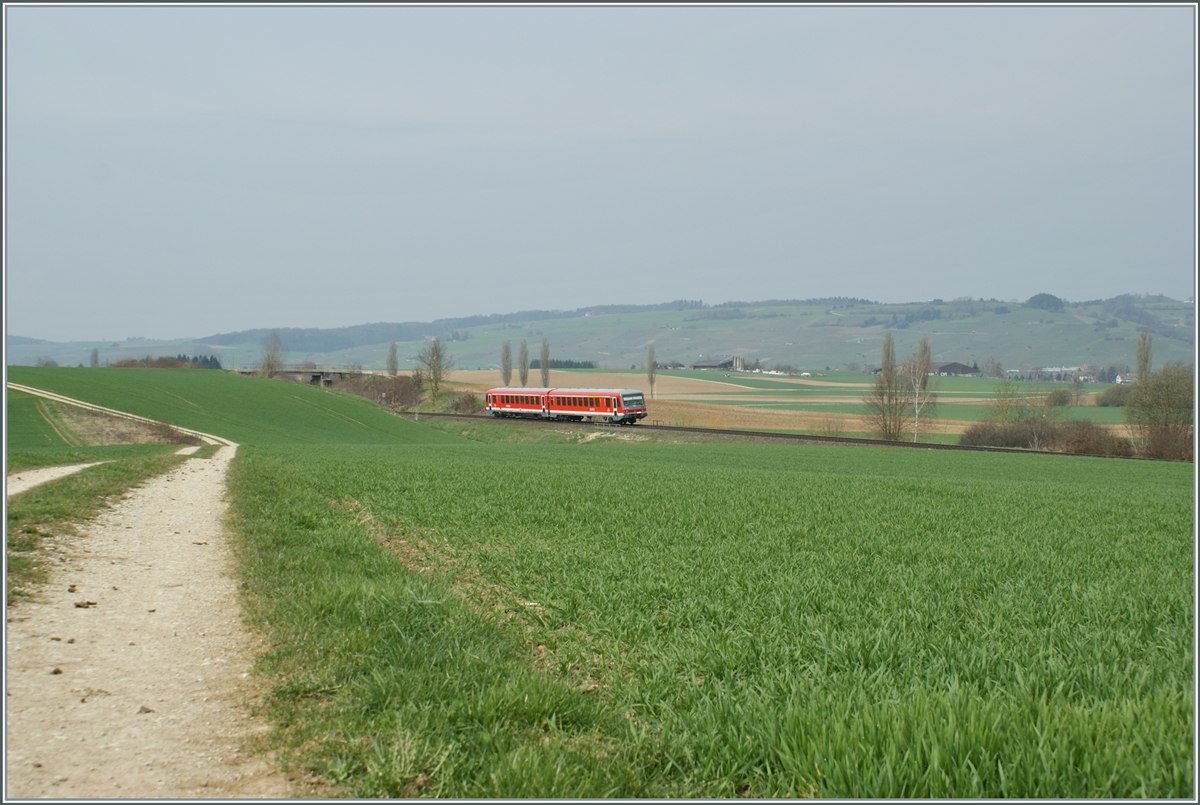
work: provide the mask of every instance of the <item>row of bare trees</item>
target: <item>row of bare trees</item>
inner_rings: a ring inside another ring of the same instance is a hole
[[[502,385],[506,387],[511,383],[513,367],[512,362],[512,350],[510,341],[505,340],[501,346],[500,367]],[[549,388],[550,350],[548,339],[543,338],[541,343],[539,359],[539,367],[541,386],[545,388]],[[527,341],[522,339],[519,349],[517,369],[522,388],[527,386],[530,363]]]
[[[394,384],[385,387],[386,384],[371,383],[371,390],[363,392],[361,396],[379,395],[380,401],[386,399],[390,389],[392,400],[398,401],[402,398],[412,405],[418,405],[426,386],[430,391],[435,407],[447,374],[454,368],[454,362],[443,343],[435,338],[424,345],[418,353],[415,366],[403,390]],[[261,360],[258,367],[258,374],[264,377],[272,377],[283,371],[286,351],[278,332],[272,332],[263,342]],[[386,363],[388,378],[396,379],[399,371],[398,347],[396,342],[392,342],[389,347]]]
[[[929,380],[931,369],[931,352],[927,337],[921,337],[916,354],[897,366],[893,340],[890,332],[885,334],[882,347],[880,371],[864,401],[872,428],[880,438],[896,441],[904,439],[911,430],[913,442],[918,440],[922,414],[929,418],[936,411],[937,399],[936,391]]]

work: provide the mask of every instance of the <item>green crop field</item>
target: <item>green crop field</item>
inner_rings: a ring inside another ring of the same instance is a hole
[[[357,795],[522,796],[1189,797],[1194,784],[1192,477],[1189,465],[1036,455],[994,455],[808,446],[623,443],[610,440],[581,444],[480,444],[406,448],[264,446],[241,450],[232,481],[250,611],[271,642],[258,670],[279,681],[267,703],[291,756]]]
[[[242,444],[231,470],[232,518],[245,611],[266,642],[255,669],[269,685],[265,703],[284,762],[313,770],[346,794],[362,796],[534,797],[681,796],[972,797],[1189,797],[1194,790],[1194,609],[1192,471],[1191,465],[1047,455],[980,454],[815,446],[646,441],[633,428],[585,441],[586,433],[505,423],[411,422],[363,400],[310,387],[201,370],[11,368],[12,380],[230,438]],[[62,489],[29,495],[9,557],[35,548],[46,514],[83,499]],[[51,442],[31,397],[9,395],[9,428],[26,450],[72,451]],[[76,477],[81,489],[132,464],[133,458]]]
[[[10,381],[146,417],[169,420],[172,424],[205,432],[247,444],[359,443],[381,444],[433,443],[455,441],[454,437],[414,424],[365,399],[300,384],[201,369],[117,369],[8,367]]]

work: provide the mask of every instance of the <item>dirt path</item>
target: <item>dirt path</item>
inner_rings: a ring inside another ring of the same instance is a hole
[[[105,462],[92,462],[79,464],[58,466],[27,470],[8,475],[6,479],[6,496],[11,497],[48,482],[64,477]]]
[[[248,756],[247,741],[266,728],[249,715],[257,690],[248,674],[254,645],[241,623],[229,544],[221,526],[225,473],[236,447],[222,447],[212,459],[191,459],[167,475],[151,480],[85,528],[81,537],[59,539],[62,560],[36,602],[23,602],[9,609],[7,629],[7,798],[104,798],[286,797],[290,790],[286,778],[268,760]]]

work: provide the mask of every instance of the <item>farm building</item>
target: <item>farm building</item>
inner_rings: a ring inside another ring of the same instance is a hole
[[[977,376],[981,373],[979,370],[959,362],[942,362],[930,364],[930,374],[941,376]]]
[[[726,358],[702,360],[697,361],[689,367],[693,370],[730,370],[734,369],[735,358],[731,357]]]

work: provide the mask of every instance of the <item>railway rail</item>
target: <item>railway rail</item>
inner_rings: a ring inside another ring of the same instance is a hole
[[[638,431],[651,431],[701,435],[747,441],[777,441],[807,444],[824,444],[850,446],[871,446],[895,448],[1051,455],[1065,455],[1149,461],[1161,460],[1129,456],[1109,456],[1090,454],[1045,452],[1015,448],[894,441],[876,439],[794,434],[765,431],[722,429],[683,426],[640,424],[633,426],[622,426],[604,423],[586,422],[574,422],[563,420],[544,420],[533,418],[497,418],[487,415],[439,413],[424,413],[422,417],[519,424],[565,426],[580,428],[614,430],[631,427]]]

